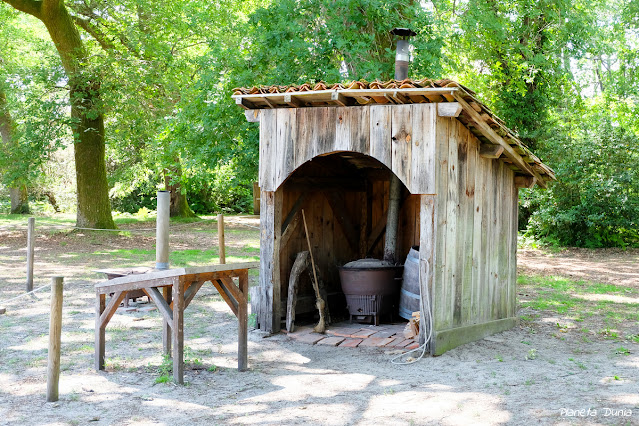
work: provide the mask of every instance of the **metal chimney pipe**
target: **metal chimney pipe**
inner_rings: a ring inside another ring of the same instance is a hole
[[[390,34],[401,37],[402,38],[397,40],[396,50],[395,71],[395,80],[403,80],[408,78],[408,69],[410,58],[409,43],[408,38],[416,35],[415,32],[407,28],[394,28]]]
[[[384,260],[394,263],[398,261],[396,253],[400,206],[402,187],[402,183],[396,174],[391,171],[390,174],[389,197],[389,202],[387,216],[387,224],[385,236],[384,255]],[[391,31],[391,34],[402,37],[397,43],[395,67],[395,80],[403,80],[408,78],[408,67],[410,58],[408,37],[416,35],[415,31],[405,28],[396,28]]]
[[[403,80],[408,78],[408,69],[410,56],[409,51],[409,43],[406,39],[401,39],[397,41],[396,55],[395,64],[395,80]]]

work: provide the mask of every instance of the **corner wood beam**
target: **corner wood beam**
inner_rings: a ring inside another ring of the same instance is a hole
[[[237,105],[240,106],[245,109],[256,109],[256,106],[252,102],[247,100],[242,97],[236,97],[235,100]]]
[[[259,118],[260,110],[245,110],[244,112],[246,118],[248,122],[259,122]]]
[[[480,147],[479,155],[484,158],[491,159],[496,159],[500,157],[504,150],[504,147],[500,145],[490,144],[481,144]]]
[[[439,117],[458,117],[462,110],[462,106],[457,102],[436,102],[437,108],[437,112]]]
[[[301,100],[293,96],[289,93],[290,94],[284,94],[284,102],[290,106],[296,108],[304,107],[305,105]]]
[[[516,151],[483,120],[478,112],[465,101],[460,93],[454,91],[453,95],[478,128],[489,140],[495,144],[501,145],[504,149],[506,156],[511,159],[518,168],[524,172],[536,178],[538,184],[544,188],[547,187],[544,181],[541,177]]]
[[[533,188],[535,184],[537,181],[535,177],[529,176],[515,176],[515,186],[518,188]]]
[[[338,92],[334,92],[332,93],[331,94],[331,100],[340,106],[350,106],[354,105],[354,102],[352,98],[348,98],[342,94]]]

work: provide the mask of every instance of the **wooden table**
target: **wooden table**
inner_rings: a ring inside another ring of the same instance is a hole
[[[99,283],[95,286],[96,292],[95,359],[96,370],[105,370],[105,334],[106,326],[129,291],[141,290],[154,302],[163,318],[163,347],[166,354],[172,355],[174,381],[180,384],[184,384],[183,343],[184,336],[183,329],[184,311],[204,283],[210,281],[216,288],[238,319],[238,370],[243,371],[247,369],[247,338],[248,316],[247,306],[248,294],[248,269],[259,268],[259,263],[254,262],[186,268],[181,268],[150,272],[145,274],[129,275]],[[239,286],[234,283],[233,278],[238,278]],[[113,294],[106,303],[108,294]]]

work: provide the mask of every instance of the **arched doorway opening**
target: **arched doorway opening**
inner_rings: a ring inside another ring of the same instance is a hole
[[[346,303],[341,289],[338,268],[348,262],[367,257],[382,258],[388,202],[390,171],[386,166],[374,158],[364,154],[348,151],[340,151],[318,156],[300,166],[280,185],[275,194],[277,204],[281,205],[281,237],[279,241],[279,257],[273,266],[279,269],[280,296],[282,309],[282,319],[286,318],[286,300],[290,275],[297,253],[308,250],[301,218],[301,209],[305,212],[312,248],[320,279],[323,284],[330,312],[337,319],[346,317]],[[399,259],[404,259],[413,245],[418,245],[420,237],[420,196],[411,194],[403,185],[398,234],[397,253]],[[317,313],[311,279],[303,274],[299,283],[296,315],[312,314]]]

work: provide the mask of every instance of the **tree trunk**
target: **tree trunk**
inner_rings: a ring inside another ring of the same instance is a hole
[[[28,195],[27,188],[24,184],[19,187],[10,187],[11,210],[11,214],[29,214],[30,210],[28,202]]]
[[[81,227],[114,229],[115,225],[112,219],[106,174],[103,113],[101,109],[99,76],[93,73],[86,64],[89,60],[86,50],[72,16],[68,12],[63,0],[2,0],[17,9],[34,16],[44,23],[59,54],[69,82],[70,90],[71,115],[73,119],[72,129],[74,137],[75,163],[77,179],[77,226]]]
[[[4,89],[0,83],[0,140],[5,147],[6,152],[10,151],[13,145],[17,143],[15,139],[15,124],[9,110]],[[26,183],[15,179],[10,185],[11,214],[26,214],[30,213],[28,201],[28,196]]]
[[[178,159],[178,165],[169,170],[165,169],[164,174],[165,190],[170,191],[170,217],[197,217],[195,213],[190,208],[186,197],[186,193],[182,190],[180,182],[181,172],[181,167]]]

